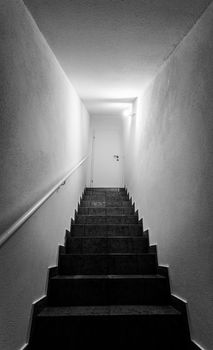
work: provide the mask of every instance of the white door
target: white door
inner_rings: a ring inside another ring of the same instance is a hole
[[[105,128],[97,128],[95,131],[93,142],[92,177],[91,185],[94,187],[123,187],[123,158],[121,152],[122,149],[121,144],[121,133],[119,129]]]

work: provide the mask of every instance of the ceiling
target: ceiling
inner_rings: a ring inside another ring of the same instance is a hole
[[[90,113],[94,114],[117,115],[128,105],[131,100],[138,96],[143,88],[153,76],[159,67],[188,32],[212,0],[24,0],[42,32],[61,65],[80,96],[85,103]]]

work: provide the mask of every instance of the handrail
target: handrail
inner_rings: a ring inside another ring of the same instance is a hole
[[[44,203],[62,186],[66,183],[67,179],[86,161],[89,156],[88,155],[85,157],[73,168],[49,191],[38,201],[28,210],[18,219],[7,229],[6,229],[0,237],[0,247],[21,227]]]

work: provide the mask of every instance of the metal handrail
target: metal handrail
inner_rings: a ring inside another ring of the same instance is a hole
[[[38,201],[28,210],[18,219],[7,229],[1,234],[0,239],[0,247],[21,227],[44,203],[62,186],[64,186],[67,180],[86,160],[90,156],[88,155],[85,157],[73,168],[49,191]]]

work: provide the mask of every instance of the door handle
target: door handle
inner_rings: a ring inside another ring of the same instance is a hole
[[[115,161],[119,161],[119,155],[115,155],[113,157],[117,160]]]

